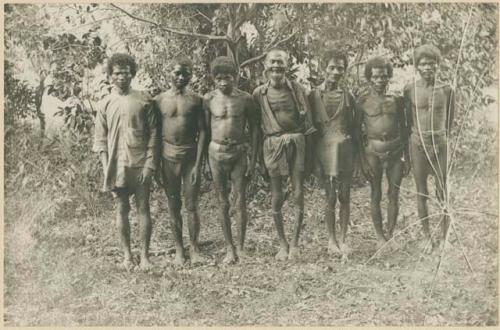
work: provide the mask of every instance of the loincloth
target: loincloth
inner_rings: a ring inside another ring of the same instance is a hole
[[[333,132],[331,133],[325,130],[325,134],[318,138],[315,148],[316,156],[320,164],[322,170],[325,175],[333,177],[343,176],[352,174],[353,168],[353,144],[350,136]]]
[[[285,134],[274,136],[267,136],[264,141],[263,147],[264,161],[266,167],[271,177],[282,176],[289,175],[291,170],[304,171],[305,155],[305,138],[303,133],[285,133]]]
[[[445,131],[429,132],[424,132],[420,133],[413,131],[412,132],[410,140],[411,141],[410,146],[412,157],[416,160],[417,157],[425,157],[430,164],[436,165],[440,163],[444,164],[446,162],[447,152],[447,137]]]
[[[400,158],[403,152],[404,146],[399,136],[395,138],[390,140],[381,140],[374,138],[367,137],[367,144],[365,148],[365,152],[372,155],[378,157],[382,161],[390,161],[396,158]]]
[[[246,164],[246,152],[249,146],[245,143],[233,144],[224,144],[218,143],[212,140],[209,145],[208,151],[209,161],[213,170],[215,168],[226,171],[230,171],[234,168],[235,164],[239,163]]]
[[[182,145],[174,145],[169,143],[165,141],[162,141],[162,157],[166,159],[171,162],[178,163],[184,162],[185,160],[194,158],[196,154],[197,147],[197,143]]]

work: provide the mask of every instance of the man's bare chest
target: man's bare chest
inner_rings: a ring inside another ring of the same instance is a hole
[[[244,112],[244,104],[243,100],[239,98],[229,97],[217,97],[212,100],[210,106],[211,111],[213,116],[220,118],[235,117],[239,117],[243,116]]]
[[[163,117],[188,117],[196,115],[197,111],[199,108],[199,101],[190,96],[174,95],[172,96],[163,98],[160,104],[160,110]]]

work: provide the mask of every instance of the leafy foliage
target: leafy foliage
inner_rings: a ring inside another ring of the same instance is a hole
[[[33,118],[37,115],[36,102],[36,92],[26,81],[18,79],[12,74],[12,63],[6,59],[4,62],[4,94],[5,96],[4,111],[5,126],[11,126],[17,119],[24,118]]]

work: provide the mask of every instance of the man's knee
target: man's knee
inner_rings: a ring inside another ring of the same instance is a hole
[[[371,199],[372,203],[380,204],[382,196],[380,189],[373,189],[372,187],[371,192]]]
[[[393,200],[393,201],[398,199],[399,195],[399,187],[395,187],[397,186],[390,184],[392,185],[389,185],[387,193],[388,195],[389,200]]]
[[[273,192],[272,193],[272,207],[274,211],[280,211],[282,207],[284,201],[284,197],[282,192],[275,191]]]
[[[197,201],[195,197],[190,195],[191,196],[186,196],[185,203],[186,210],[190,213],[195,213],[197,210]]]
[[[182,202],[179,195],[170,194],[166,197],[168,197],[168,205],[170,210],[175,213],[179,213],[181,210],[182,206]]]
[[[346,204],[349,203],[350,197],[350,188],[348,187],[341,187],[341,188],[338,195],[339,202],[342,204]]]
[[[128,217],[128,215],[130,211],[130,205],[128,201],[128,200],[123,199],[119,199],[118,204],[118,211],[121,217]]]

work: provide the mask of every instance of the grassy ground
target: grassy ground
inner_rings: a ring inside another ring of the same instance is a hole
[[[498,325],[498,258],[498,218],[485,213],[498,213],[498,178],[481,169],[470,175],[456,175],[452,180],[452,200],[457,237],[453,231],[442,259],[438,254],[422,255],[418,245],[422,239],[420,227],[416,222],[414,186],[411,178],[404,180],[396,238],[391,245],[392,251],[383,251],[374,257],[376,250],[373,227],[369,215],[369,188],[355,188],[352,193],[352,221],[348,239],[353,252],[347,263],[327,254],[326,228],[323,219],[323,196],[320,190],[309,186],[306,195],[306,218],[301,243],[302,258],[296,262],[275,262],[273,257],[278,246],[271,216],[269,193],[263,189],[255,191],[249,203],[250,222],[247,239],[249,258],[235,265],[225,266],[220,263],[224,254],[222,234],[216,218],[217,208],[212,185],[207,183],[200,201],[202,251],[212,259],[206,265],[177,267],[173,265],[173,242],[168,222],[166,201],[163,192],[155,191],[152,197],[152,214],[155,220],[152,249],[156,269],[149,273],[136,272],[128,273],[119,269],[121,255],[113,222],[114,214],[110,196],[104,195],[84,198],[68,192],[78,190],[78,186],[54,193],[46,182],[33,186],[28,182],[15,186],[7,186],[5,204],[5,225],[4,320],[6,326],[139,325],[187,325],[191,326],[210,325],[351,325]],[[132,211],[134,252],[138,253],[138,224]],[[290,234],[293,226],[288,217],[285,227]],[[468,267],[464,254],[468,258],[473,270]],[[284,214],[291,214],[287,203]],[[45,168],[43,158],[37,166]],[[437,220],[433,219],[430,223],[435,227]],[[439,259],[441,268],[436,272]]]

